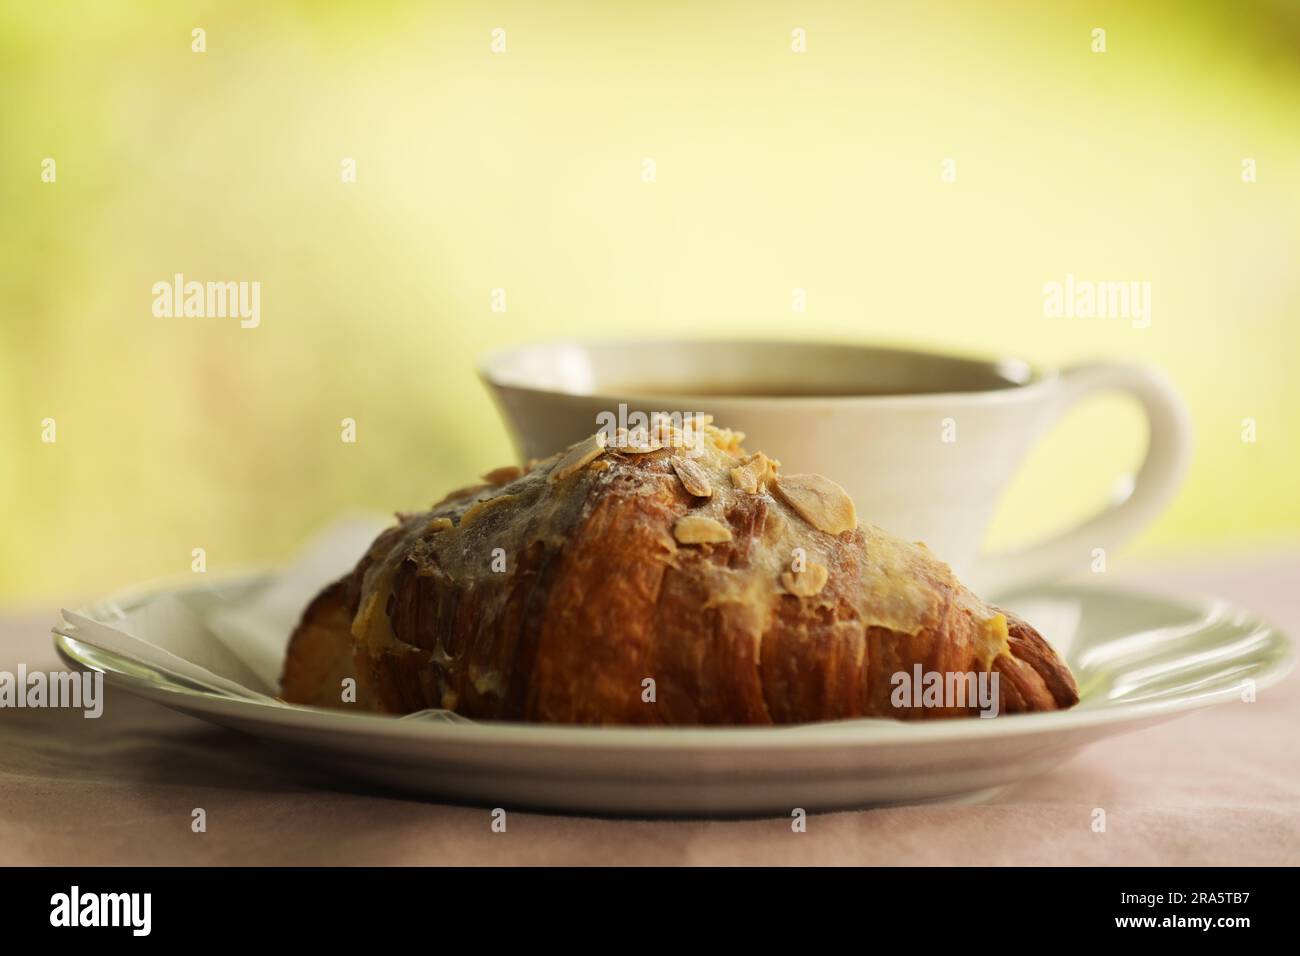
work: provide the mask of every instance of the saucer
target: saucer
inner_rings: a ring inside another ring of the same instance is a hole
[[[78,639],[77,628],[64,622],[55,628],[55,647],[70,665],[103,672],[110,687],[261,739],[290,755],[354,780],[440,800],[504,808],[621,815],[790,815],[797,807],[809,811],[951,799],[970,799],[1054,768],[1087,745],[1212,705],[1243,706],[1250,694],[1280,680],[1294,663],[1288,638],[1247,613],[1219,602],[1196,604],[1155,595],[1092,587],[1061,585],[1023,590],[998,601],[1036,625],[1072,666],[1082,698],[1071,710],[1036,714],[912,722],[860,719],[778,727],[690,728],[590,727],[380,716],[283,704],[271,698],[241,697]],[[158,591],[112,605],[126,610],[165,598],[209,614],[214,602],[211,588]],[[221,588],[222,603],[249,601],[272,577],[258,575]]]

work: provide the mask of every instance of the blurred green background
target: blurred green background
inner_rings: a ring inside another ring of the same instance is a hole
[[[663,4],[116,2],[5,3],[0,12],[0,600],[85,594],[189,570],[192,547],[206,548],[209,572],[286,558],[308,534],[344,511],[419,507],[511,456],[506,436],[472,366],[483,350],[542,337],[671,334],[881,339],[1062,363],[1109,356],[1159,364],[1187,396],[1198,440],[1193,472],[1174,506],[1132,546],[1136,555],[1270,548],[1299,538],[1300,182],[1300,3],[1153,3]],[[1029,539],[1093,510],[1140,455],[1144,438],[1136,412],[1118,400],[1092,404],[1064,423],[1032,457],[996,520],[994,544]],[[242,330],[236,320],[154,318],[151,286],[179,271],[191,278],[261,282],[261,327]],[[1042,285],[1065,276],[1152,282],[1152,324],[1044,318]],[[342,418],[357,419],[357,443],[340,441]],[[791,312],[792,288],[807,289],[807,313]],[[506,289],[507,312],[491,310],[492,289]],[[206,53],[192,52],[192,29],[206,30]],[[357,182],[342,182],[343,159],[356,159]],[[1258,182],[1242,182],[1244,158],[1256,160]],[[793,29],[806,30],[806,53],[791,51]],[[1244,418],[1257,421],[1257,442],[1242,442]],[[1092,52],[1094,27],[1106,30],[1106,53]],[[57,181],[42,182],[43,159],[56,160]],[[57,442],[41,441],[45,418],[56,420]],[[655,160],[657,181],[642,181],[643,159]],[[955,160],[956,182],[942,181],[943,160]],[[504,28],[505,52],[493,52],[493,29]]]

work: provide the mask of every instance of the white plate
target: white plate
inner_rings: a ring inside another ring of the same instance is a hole
[[[852,720],[774,728],[607,728],[404,719],[241,700],[76,640],[64,627],[56,628],[55,647],[69,663],[103,672],[109,685],[203,719],[254,735],[293,755],[350,778],[442,799],[505,808],[538,808],[589,813],[658,815],[773,814],[964,797],[969,798],[1051,769],[1093,740],[1137,729],[1210,704],[1240,699],[1247,681],[1260,688],[1278,681],[1294,664],[1288,638],[1249,615],[1217,602],[1199,606],[1154,596],[1091,588],[1060,586],[1021,592],[1000,602],[1033,622],[1062,650],[1080,685],[1082,702],[1070,711],[986,719],[973,718],[906,723],[889,720]],[[172,591],[181,601],[209,602],[202,592]],[[238,601],[241,587],[257,588],[257,578],[227,592]]]

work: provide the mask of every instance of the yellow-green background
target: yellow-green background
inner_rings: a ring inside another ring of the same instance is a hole
[[[89,1],[0,6],[0,599],[86,593],[189,570],[191,548],[206,547],[210,571],[283,558],[310,532],[343,511],[418,506],[510,456],[506,437],[472,367],[482,350],[538,337],[662,333],[886,339],[1021,356],[1046,364],[1114,356],[1160,364],[1187,396],[1197,427],[1195,468],[1174,506],[1133,545],[1136,555],[1268,547],[1296,538],[1300,330],[1300,4],[1292,3],[594,3],[209,3]],[[1123,403],[1102,401],[1070,419],[1033,458],[996,523],[995,542],[1026,539],[1093,509],[1142,449],[1140,421]],[[1065,275],[1153,282],[1153,325],[1044,319],[1041,286]],[[262,282],[262,328],[242,331],[234,320],[153,318],[151,285],[172,275]],[[341,418],[358,419],[358,444],[340,442]],[[791,288],[808,289],[808,313],[791,314]],[[1257,159],[1259,182],[1241,182],[1242,157]],[[341,183],[342,158],[356,158],[359,182]],[[508,313],[490,311],[492,288],[507,289]],[[1107,29],[1107,53],[1089,51],[1094,26]],[[44,417],[57,419],[57,444],[39,441]],[[57,159],[58,183],[40,182],[43,158]],[[506,28],[507,53],[490,52],[491,29]],[[807,30],[808,53],[791,53],[792,28]],[[207,29],[207,53],[191,53],[192,28]],[[657,160],[658,182],[641,182],[642,157]],[[1258,420],[1258,442],[1240,441],[1244,417]],[[957,183],[940,182],[944,157],[957,160]]]

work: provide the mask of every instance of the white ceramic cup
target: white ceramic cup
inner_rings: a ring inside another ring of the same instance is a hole
[[[1180,483],[1190,458],[1190,426],[1185,406],[1163,376],[1145,367],[1111,363],[1088,364],[1057,371],[1036,370],[1020,360],[989,361],[894,348],[802,342],[658,340],[535,344],[488,355],[479,370],[502,408],[522,459],[545,457],[598,430],[597,414],[620,410],[710,413],[718,424],[746,432],[746,446],[780,459],[783,473],[819,472],[843,485],[854,499],[860,519],[908,540],[922,541],[972,586],[992,593],[1090,567],[1094,548],[1115,549],[1161,511]],[[1142,405],[1150,429],[1146,456],[1128,495],[1070,530],[1013,553],[981,554],[990,517],[1032,444],[1067,411],[1091,395],[1125,393]]]

